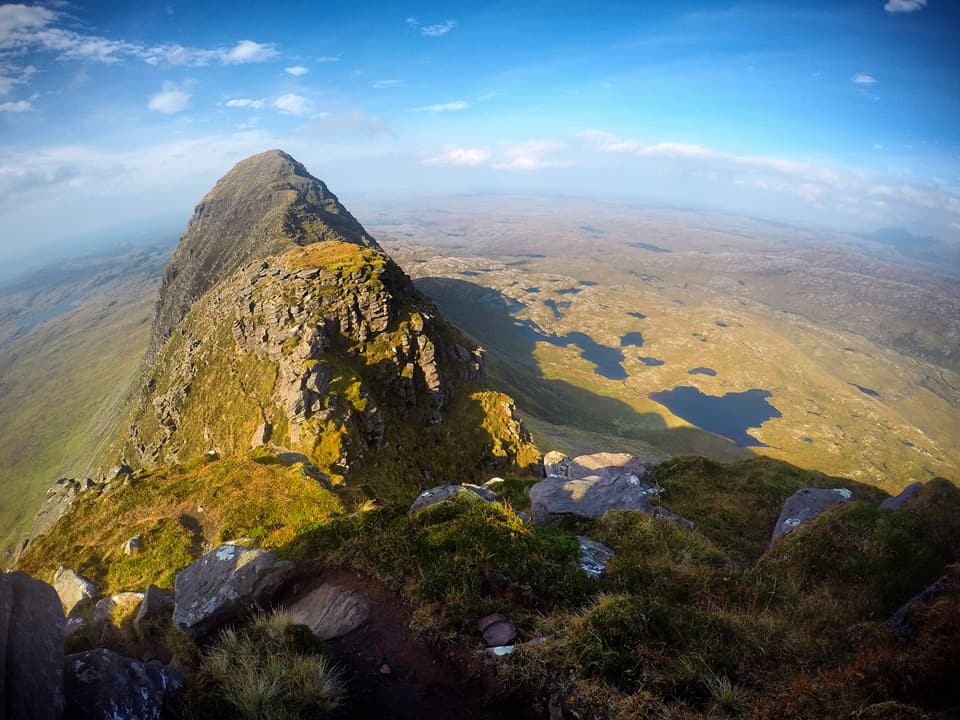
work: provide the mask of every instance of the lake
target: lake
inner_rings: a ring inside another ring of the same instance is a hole
[[[758,428],[769,419],[782,417],[781,413],[767,401],[773,394],[764,389],[754,389],[717,396],[706,395],[696,388],[688,386],[681,386],[665,391],[650,393],[648,397],[669,409],[673,414],[702,429],[732,440],[739,447],[761,447],[765,444],[747,433],[750,428]]]

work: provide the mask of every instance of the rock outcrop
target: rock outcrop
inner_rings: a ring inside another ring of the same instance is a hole
[[[205,555],[176,576],[174,593],[175,601],[173,620],[182,631],[194,639],[204,638],[229,621],[240,619],[248,615],[258,606],[265,607],[293,569],[293,564],[266,550],[232,545],[224,545]]]
[[[485,487],[472,484],[465,483],[463,484],[446,484],[426,490],[420,493],[409,508],[408,513],[413,514],[439,503],[450,500],[459,494],[469,494],[488,502],[494,502],[497,497],[495,493]]]
[[[652,480],[650,465],[631,455],[620,453],[599,453],[570,459],[559,457],[554,453],[548,453],[544,461],[549,476],[532,486],[529,491],[534,522],[543,527],[557,520],[572,517],[595,519],[612,510],[633,510],[692,527],[692,523],[655,504],[654,501],[664,490]]]
[[[125,657],[106,649],[101,648],[66,656],[63,665],[66,705],[62,720],[159,720],[165,703],[173,699],[183,690],[185,683],[183,676],[177,671],[156,661],[144,663]]]
[[[52,587],[21,572],[0,573],[0,718],[7,720],[60,720],[63,709],[63,659],[65,635],[65,619],[59,597]]]
[[[803,488],[795,493],[785,501],[773,531],[770,543],[770,548],[778,541],[801,525],[814,519],[831,507],[848,502],[852,495],[850,490],[842,488],[831,489]]]
[[[301,164],[280,150],[271,150],[243,160],[224,176],[196,207],[192,219],[164,273],[147,355],[148,365],[196,300],[215,285],[241,267],[255,260],[283,252],[295,246],[324,241],[346,242],[377,248],[376,243],[323,182],[311,176]]]

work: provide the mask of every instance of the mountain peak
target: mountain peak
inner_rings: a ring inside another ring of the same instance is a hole
[[[152,362],[159,348],[196,300],[209,289],[247,263],[283,252],[293,247],[331,240],[376,248],[380,247],[322,181],[312,176],[302,164],[282,150],[274,149],[243,159],[223,176],[196,207],[187,229],[164,273],[146,362]]]

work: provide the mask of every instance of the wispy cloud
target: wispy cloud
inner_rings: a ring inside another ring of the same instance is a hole
[[[165,82],[160,92],[150,96],[147,107],[152,111],[164,114],[175,114],[186,110],[189,106],[191,94],[179,86],[173,83]]]
[[[440,155],[424,159],[421,164],[428,166],[478,166],[487,163],[491,157],[491,153],[485,149],[479,148],[465,148],[449,146]]]
[[[20,101],[0,103],[0,112],[13,113],[18,113],[27,112],[34,109],[30,101],[21,100]]]
[[[546,168],[568,166],[569,162],[556,158],[555,154],[565,149],[565,144],[556,140],[533,140],[509,145],[504,149],[505,161],[494,163],[493,167],[497,169],[512,170],[534,170]]]
[[[301,115],[305,114],[309,111],[311,106],[309,100],[302,96],[291,93],[280,96],[276,99],[273,104],[275,108],[284,114],[297,115]]]
[[[305,75],[309,72],[309,69],[303,66],[294,66],[285,68],[285,72],[295,77],[299,77]]]
[[[887,13],[911,13],[925,8],[927,4],[927,0],[887,0],[884,9]]]
[[[404,87],[405,83],[401,80],[393,79],[388,79],[384,80],[380,80],[373,83],[372,86],[375,89],[386,89]]]
[[[12,4],[0,6],[0,55],[13,56],[29,52],[52,52],[61,60],[77,60],[113,64],[129,59],[138,59],[153,65],[161,64],[199,66],[214,64],[232,65],[264,62],[275,59],[279,53],[273,44],[242,40],[231,46],[208,49],[186,47],[173,43],[150,46],[124,40],[77,32],[62,25],[65,17],[62,13],[45,7]]]
[[[229,100],[225,103],[226,107],[235,108],[246,108],[258,110],[264,108],[266,103],[263,99],[235,98]]]
[[[451,102],[420,107],[410,109],[409,112],[421,112],[436,113],[462,110],[469,107],[469,103],[460,100]]]
[[[869,74],[860,72],[853,75],[850,79],[851,82],[857,85],[864,86],[871,86],[877,84],[877,79],[873,76]]]
[[[439,37],[448,33],[457,26],[456,21],[449,19],[443,22],[423,26],[417,17],[407,17],[404,22],[409,26],[419,30],[422,35],[428,37]]]

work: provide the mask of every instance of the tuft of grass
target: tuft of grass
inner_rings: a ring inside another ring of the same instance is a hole
[[[329,717],[342,701],[346,690],[341,674],[321,652],[320,647],[306,627],[295,623],[283,612],[257,616],[250,625],[239,630],[230,629],[223,632],[216,643],[202,657],[194,686],[184,702],[184,711],[193,720],[230,716],[246,720],[292,720]]]

